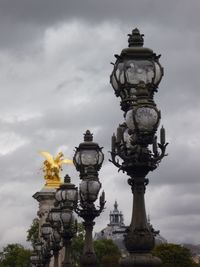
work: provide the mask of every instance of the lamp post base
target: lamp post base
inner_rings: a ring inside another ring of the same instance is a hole
[[[121,259],[119,263],[120,263],[120,267],[161,267],[162,265],[162,261],[158,258],[154,256],[149,253],[141,253],[143,254],[137,253],[132,253],[126,258],[125,259]]]

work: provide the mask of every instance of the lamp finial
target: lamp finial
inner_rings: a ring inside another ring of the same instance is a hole
[[[93,134],[89,131],[91,130],[87,130],[85,134],[84,135],[84,141],[93,141]]]
[[[144,37],[143,39],[144,34],[140,34],[140,31],[136,28],[134,29],[133,29],[131,34],[128,34],[129,38],[128,40],[129,46],[130,47],[137,46],[142,47],[144,42]]]

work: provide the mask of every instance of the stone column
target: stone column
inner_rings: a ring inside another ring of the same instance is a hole
[[[56,188],[49,188],[44,187],[41,191],[37,192],[33,195],[33,198],[37,200],[39,203],[39,208],[37,214],[39,218],[39,239],[40,237],[40,233],[41,225],[46,222],[45,221],[47,217],[49,210],[54,207],[55,196]]]

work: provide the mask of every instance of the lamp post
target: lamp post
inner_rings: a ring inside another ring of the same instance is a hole
[[[75,167],[80,173],[80,179],[82,180],[79,187],[80,202],[75,211],[84,220],[83,224],[86,232],[83,253],[81,257],[81,266],[86,267],[95,267],[97,264],[97,260],[93,245],[92,236],[93,227],[95,223],[94,220],[101,213],[104,208],[105,202],[105,195],[103,191],[101,197],[100,195],[99,204],[100,204],[98,210],[95,206],[94,203],[97,199],[101,187],[101,183],[99,182],[98,173],[102,165],[104,157],[102,149],[97,143],[93,142],[93,136],[88,129],[84,135],[84,142],[79,145],[76,149],[75,154],[73,159]]]
[[[60,244],[61,240],[61,237],[57,229],[53,229],[52,231],[51,240],[51,248],[53,252],[54,260],[54,267],[59,267],[59,251],[61,248]]]
[[[51,249],[51,245],[50,240],[52,232],[52,229],[50,224],[48,223],[44,223],[41,227],[41,237],[42,237],[44,241],[41,245],[41,254],[43,261],[45,267],[49,267],[51,256],[52,258]],[[39,243],[38,245],[40,246]],[[38,250],[40,249],[39,247]]]
[[[64,249],[65,247],[65,254],[64,259],[62,263],[62,267],[70,267],[72,266],[71,257],[70,246],[71,248],[71,240],[72,238],[75,234],[77,230],[77,223],[75,219],[74,220],[73,210],[76,204],[77,200],[77,189],[74,184],[72,184],[71,185],[70,178],[67,174],[64,179],[64,184],[61,185],[58,189],[55,195],[56,203],[59,207],[59,210],[53,209],[50,214],[50,220],[52,220],[57,227],[57,229],[62,238]]]
[[[163,75],[163,69],[159,62],[159,57],[151,49],[143,47],[143,35],[135,28],[129,36],[129,47],[122,50],[121,55],[114,55],[117,59],[112,73],[110,79],[111,84],[114,89],[116,96],[121,98],[121,108],[124,112],[125,121],[117,128],[117,134],[112,136],[111,162],[117,167],[129,176],[128,183],[131,187],[133,195],[133,202],[132,219],[125,238],[125,245],[130,254],[127,258],[120,261],[121,267],[152,267],[161,266],[161,261],[158,257],[153,257],[150,253],[154,246],[155,241],[154,236],[147,222],[144,197],[146,186],[149,181],[146,176],[149,172],[154,170],[165,155],[165,151],[167,144],[165,141],[165,131],[163,126],[160,131],[160,143],[157,143],[157,138],[156,134],[159,124],[161,115],[154,101],[154,95]]]
[[[61,241],[61,237],[59,232],[60,224],[60,209],[58,208],[52,208],[49,212],[48,216],[46,220],[49,222],[52,228],[51,241],[51,247],[53,252],[54,260],[54,267],[59,267],[59,251],[61,248],[61,244],[60,246]]]
[[[34,251],[31,255],[30,259],[31,265],[33,267],[42,267],[42,265],[40,261],[40,257],[36,251]]]
[[[38,267],[42,267],[43,265],[42,251],[42,247],[43,243],[42,242],[38,240],[38,241],[34,246],[34,254],[38,256],[37,257],[33,257],[33,262],[35,258],[36,261],[36,264],[34,264]]]

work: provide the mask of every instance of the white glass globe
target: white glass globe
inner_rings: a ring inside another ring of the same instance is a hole
[[[141,107],[136,110],[135,117],[136,122],[139,130],[146,131],[152,131],[154,129],[158,122],[158,114],[155,109],[148,107]]]
[[[126,114],[125,117],[126,123],[129,129],[134,130],[135,128],[135,126],[133,116],[133,110],[129,110]]]

